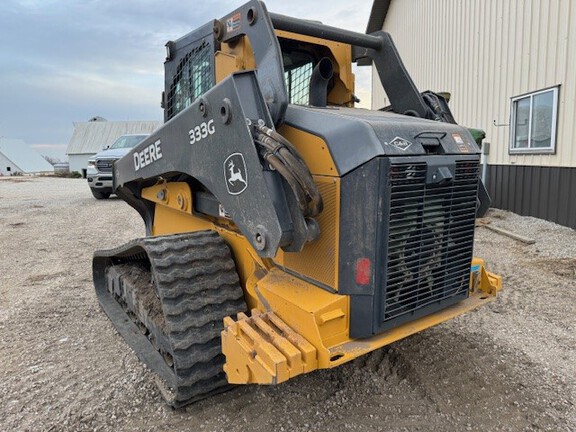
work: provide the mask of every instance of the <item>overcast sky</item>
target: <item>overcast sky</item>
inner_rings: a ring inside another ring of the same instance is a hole
[[[160,101],[163,84],[163,63],[165,56],[165,42],[178,38],[210,20],[221,17],[245,2],[241,0],[18,0],[0,0],[0,136],[22,139],[43,155],[65,159],[66,146],[73,132],[73,122],[86,121],[93,116],[101,116],[109,120],[162,120]],[[352,1],[348,0],[315,1],[311,0],[269,0],[265,2],[270,11],[303,18],[322,21],[326,24],[361,32],[365,31],[373,0]],[[370,72],[365,66],[357,75],[357,93],[365,106],[369,106]]]

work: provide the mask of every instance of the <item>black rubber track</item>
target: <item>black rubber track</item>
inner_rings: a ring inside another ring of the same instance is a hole
[[[144,363],[160,377],[159,387],[167,402],[176,408],[224,391],[229,388],[223,368],[225,358],[221,351],[221,332],[223,328],[223,318],[246,310],[246,305],[230,250],[225,241],[213,230],[190,233],[137,239],[119,248],[95,252],[93,264],[94,279],[97,295],[101,305],[119,332]],[[136,307],[123,296],[132,284],[145,285],[155,289],[161,305],[163,320],[161,324],[143,315],[142,307]],[[160,331],[160,341],[150,341],[150,335]],[[138,278],[121,279],[130,273],[138,273]],[[142,278],[142,271],[150,273]],[[149,329],[142,330],[144,322]]]

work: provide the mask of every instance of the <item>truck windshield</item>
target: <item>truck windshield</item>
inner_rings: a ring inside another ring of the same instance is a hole
[[[122,136],[115,141],[110,147],[110,149],[131,148],[135,147],[139,143],[149,135],[128,135],[126,136]]]

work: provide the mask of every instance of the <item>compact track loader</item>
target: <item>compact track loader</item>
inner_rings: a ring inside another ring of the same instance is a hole
[[[166,124],[113,165],[115,193],[140,213],[148,235],[113,250],[96,251],[92,267],[98,300],[120,334],[158,378],[159,387],[169,404],[178,407],[222,391],[234,384],[276,384],[317,369],[334,367],[491,301],[502,284],[500,278],[486,271],[482,260],[472,258],[475,216],[490,204],[479,176],[479,149],[467,128],[456,125],[444,98],[432,92],[419,93],[403,65],[388,33],[360,34],[268,12],[262,2],[253,1],[167,45],[163,107]],[[392,105],[379,111],[355,109],[353,62],[373,62]]]

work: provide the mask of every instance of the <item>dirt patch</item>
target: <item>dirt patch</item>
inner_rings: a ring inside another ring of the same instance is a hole
[[[151,282],[149,270],[140,266],[129,265],[120,265],[116,266],[116,271],[122,275],[126,285],[131,287],[130,294],[137,310],[142,310],[139,315],[147,316],[163,333],[167,332],[165,319],[162,310],[162,306],[155,287]]]
[[[18,183],[24,183],[31,182],[32,180],[20,178],[6,177],[1,177],[0,175],[0,180],[5,182]]]
[[[65,272],[56,272],[58,273],[41,274],[33,275],[26,278],[26,282],[29,283],[35,284],[40,282],[49,281],[59,277],[65,276]]]
[[[576,289],[567,269],[573,269],[576,252],[575,231],[533,218],[524,218],[508,212],[492,212],[488,218],[491,223],[536,239],[535,245],[525,245],[480,227],[476,233],[475,253],[486,260],[491,270],[504,276],[504,288],[497,300],[488,306],[398,342],[333,370],[315,371],[278,386],[243,386],[175,412],[166,406],[155,386],[153,376],[120,338],[98,305],[91,280],[91,259],[94,250],[115,247],[144,234],[143,223],[136,212],[120,200],[94,200],[85,180],[41,178],[18,184],[0,180],[0,212],[4,225],[26,223],[25,229],[0,230],[0,249],[5,251],[0,260],[0,430],[13,431],[263,431],[525,431],[576,431]],[[33,206],[44,206],[43,212],[34,211]]]
[[[487,216],[488,217],[484,219],[498,219],[503,220],[507,219],[510,215],[510,212],[509,212],[505,210],[491,208],[488,212]]]
[[[554,259],[543,259],[535,260],[534,263],[537,267],[539,267],[548,272],[550,272],[558,276],[566,278],[573,280],[576,280],[576,258],[556,258]]]

